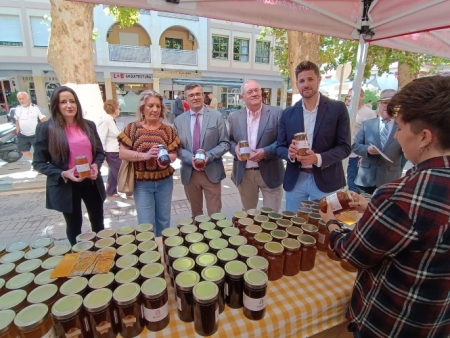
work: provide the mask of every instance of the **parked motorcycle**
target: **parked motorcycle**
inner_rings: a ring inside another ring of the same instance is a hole
[[[17,161],[23,156],[19,151],[18,146],[17,136],[17,132],[15,124],[11,123],[0,124],[0,159],[10,163]]]

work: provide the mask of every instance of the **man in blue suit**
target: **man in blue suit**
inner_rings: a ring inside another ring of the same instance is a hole
[[[317,65],[309,61],[303,61],[295,69],[296,79],[296,84],[302,99],[293,106],[285,109],[280,119],[277,143],[277,155],[287,161],[286,169],[283,186],[286,193],[286,210],[297,212],[301,201],[309,199],[313,200],[321,198],[345,186],[346,182],[342,164],[342,160],[349,156],[351,152],[351,136],[349,116],[345,104],[339,101],[332,100],[322,95],[318,91],[321,79]],[[298,155],[298,148],[293,136],[299,132],[306,132],[310,148],[305,156]]]

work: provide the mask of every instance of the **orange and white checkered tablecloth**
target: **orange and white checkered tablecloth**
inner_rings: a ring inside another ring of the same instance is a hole
[[[267,303],[265,317],[259,321],[251,321],[244,316],[243,309],[232,309],[226,306],[224,310],[219,316],[219,324],[218,331],[210,337],[221,337],[225,338],[238,337],[309,337],[345,322],[345,316],[356,275],[341,268],[340,263],[329,259],[324,252],[317,251],[315,268],[307,272],[301,272],[295,276],[283,278],[277,281],[269,282],[267,290]],[[185,323],[178,318],[177,308],[174,297],[174,290],[170,285],[170,278],[166,273],[166,279],[168,283],[170,318],[170,323],[164,330],[157,332],[151,332],[146,329],[140,334],[139,338],[162,337],[202,337],[194,331],[194,323]]]

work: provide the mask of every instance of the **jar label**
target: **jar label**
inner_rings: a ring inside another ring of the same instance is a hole
[[[48,332],[41,337],[42,338],[56,338],[56,336],[53,326]]]
[[[300,140],[296,142],[297,148],[302,149],[309,149],[309,144],[307,140]]]
[[[252,298],[248,297],[244,292],[243,295],[243,303],[244,307],[251,311],[259,311],[263,310],[266,306],[266,297],[264,297],[257,299]]]
[[[179,311],[182,311],[182,307],[181,300],[176,294],[177,304],[177,306]]]
[[[204,154],[199,154],[199,153],[195,155],[195,160],[200,161],[204,161],[206,157],[205,156]]]
[[[166,318],[169,313],[169,311],[168,300],[163,306],[157,309],[148,309],[144,306],[144,316],[147,321],[152,322],[158,322]],[[178,296],[177,299],[178,301]]]
[[[318,234],[317,232],[318,236],[318,242],[322,244],[326,243],[325,242],[325,238],[327,237],[323,234],[319,232]]]
[[[97,327],[96,325],[96,330],[98,331],[100,335],[108,333],[108,332],[111,327],[111,323],[110,323],[106,321],[101,321]]]
[[[136,317],[132,315],[126,315],[122,320],[122,321],[126,328],[127,327],[133,327],[133,326],[136,322]]]
[[[164,156],[169,154],[168,153],[166,149],[160,149],[158,155],[158,157]]]
[[[228,292],[228,283],[225,283],[224,285],[225,291],[225,295],[228,296],[229,295]]]
[[[85,164],[77,165],[76,164],[76,169],[78,173],[90,171],[90,167],[88,163]]]
[[[65,337],[68,338],[78,338],[82,333],[80,329],[76,328],[71,328],[66,334],[65,332]]]
[[[219,312],[219,308],[218,305],[215,311],[215,323],[219,322],[218,321]]]
[[[328,204],[331,204],[332,210],[334,212],[342,209],[342,205],[340,203],[338,198],[337,193],[334,193],[326,197],[326,200]]]
[[[250,152],[250,148],[248,147],[240,147],[240,148],[239,150],[241,154],[249,154]]]

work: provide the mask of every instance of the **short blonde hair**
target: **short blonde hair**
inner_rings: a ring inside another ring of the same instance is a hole
[[[144,117],[143,110],[147,100],[152,97],[157,97],[160,101],[161,107],[160,120],[163,121],[166,119],[166,108],[164,104],[164,99],[162,95],[157,92],[153,90],[147,90],[140,93],[139,99],[139,103],[137,111],[137,121],[143,121]]]
[[[107,114],[111,115],[115,113],[116,109],[119,108],[119,104],[117,100],[111,99],[109,99],[104,102],[104,106],[103,107]]]

